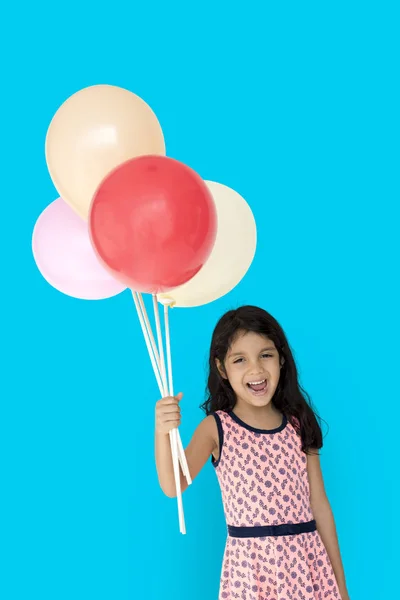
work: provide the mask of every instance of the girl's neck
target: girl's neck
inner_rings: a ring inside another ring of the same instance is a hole
[[[282,415],[271,402],[267,406],[259,407],[253,406],[238,400],[233,409],[234,414],[247,424],[252,427],[259,429],[273,429],[276,427],[280,426],[282,419]]]

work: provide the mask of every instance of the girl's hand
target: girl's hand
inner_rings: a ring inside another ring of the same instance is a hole
[[[173,397],[169,396],[160,400],[156,403],[156,433],[161,434],[167,434],[172,430],[180,426],[181,420],[181,412],[179,404],[184,394],[180,393],[178,395]]]

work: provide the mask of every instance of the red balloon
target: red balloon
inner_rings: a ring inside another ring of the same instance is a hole
[[[92,244],[98,256],[114,277],[132,289],[140,292],[157,293],[166,292],[185,283],[195,276],[208,259],[216,239],[217,217],[215,205],[211,194],[206,185],[197,173],[182,163],[164,156],[143,156],[125,162],[110,173],[99,186],[92,201],[89,218],[89,226]]]

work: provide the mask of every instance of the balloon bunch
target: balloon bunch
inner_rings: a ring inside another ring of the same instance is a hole
[[[129,91],[115,86],[99,85],[83,89],[72,96],[58,109],[50,124],[46,138],[46,159],[51,178],[61,197],[49,205],[39,217],[34,228],[32,244],[35,261],[44,278],[59,291],[79,299],[101,299],[113,296],[130,288],[160,393],[163,397],[174,393],[173,385],[169,317],[169,307],[193,307],[210,303],[232,290],[244,276],[251,264],[256,250],[256,224],[250,207],[238,193],[224,185],[202,179],[197,173],[184,164],[166,156],[163,133],[155,114],[143,100]],[[186,534],[180,479],[180,467],[189,485],[191,479],[179,431],[175,428],[170,434],[180,531]],[[152,294],[156,332],[154,336],[142,293]],[[159,303],[164,309],[165,353]]]

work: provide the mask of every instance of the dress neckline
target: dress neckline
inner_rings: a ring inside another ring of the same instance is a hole
[[[249,425],[243,421],[231,410],[228,414],[235,422],[250,431],[254,433],[266,434],[270,434],[277,433],[283,430],[286,426],[288,421],[286,416],[284,413],[281,425],[276,428],[272,429],[261,429],[255,428]]]

